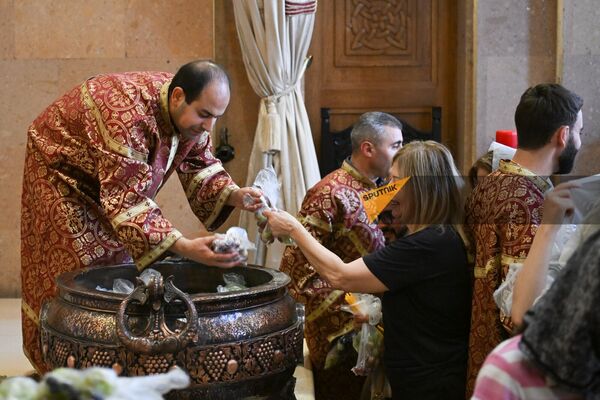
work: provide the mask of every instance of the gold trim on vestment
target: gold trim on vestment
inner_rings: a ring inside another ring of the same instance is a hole
[[[40,325],[39,317],[31,307],[22,299],[21,304],[21,308],[25,315],[30,319],[38,326]]]
[[[355,324],[354,319],[351,319],[339,330],[327,336],[327,341],[331,342],[337,338],[346,334],[354,330],[354,328]]]
[[[134,149],[124,145],[115,140],[109,133],[102,118],[100,111],[92,98],[86,83],[82,83],[81,90],[82,100],[92,114],[97,124],[97,126],[105,143],[109,149],[123,156],[147,163],[147,155]]]
[[[341,290],[332,290],[330,294],[320,303],[318,307],[309,314],[306,318],[306,322],[312,322],[324,313],[329,306],[333,304],[337,300],[338,300],[340,296],[344,295],[345,292]]]
[[[331,224],[325,222],[316,217],[310,215],[308,216],[302,217],[298,217],[298,220],[303,224],[307,224],[330,233],[332,232],[332,228]]]
[[[177,131],[171,122],[170,114],[168,104],[168,92],[170,84],[172,80],[169,80],[163,84],[160,90],[160,98],[159,103],[161,114],[166,123],[170,128],[173,135],[177,135]]]
[[[477,278],[485,278],[490,270],[494,269],[498,263],[499,255],[498,256],[490,258],[487,262],[484,267],[475,266],[474,271],[474,277]]]
[[[221,163],[215,163],[203,169],[194,175],[188,186],[186,190],[186,196],[190,201],[192,196],[196,190],[198,185],[205,179],[216,174],[224,170],[224,169]]]
[[[341,169],[349,174],[354,178],[364,183],[370,188],[375,188],[377,187],[376,183],[369,179],[363,175],[354,167],[346,160],[345,159],[341,167]]]
[[[333,232],[335,236],[343,236],[348,238],[362,257],[369,252],[353,230],[347,228],[343,223],[333,225],[326,223],[313,216],[299,217],[301,223],[305,223],[331,233]],[[306,317],[306,322],[312,322],[322,315],[338,298],[346,293],[340,290],[333,290],[319,305],[317,308]],[[365,184],[371,188],[378,187],[374,182],[365,177],[346,160],[342,164],[341,168],[355,179]],[[345,334],[354,329],[354,322],[352,319],[339,330],[327,336],[327,340],[331,342],[336,338]]]
[[[336,235],[343,236],[347,237],[354,245],[357,250],[361,256],[361,257],[369,253],[361,241],[353,230],[347,228],[342,224],[337,224],[332,227]]]
[[[528,169],[522,166],[511,160],[500,160],[499,165],[499,169],[501,172],[523,176],[529,179],[544,193],[548,190],[553,186],[550,181],[539,176]]]
[[[132,219],[138,215],[150,209],[159,208],[157,204],[151,199],[147,199],[142,202],[134,206],[119,214],[111,220],[111,225],[116,229],[119,225],[128,220]]]
[[[361,256],[363,256],[368,253],[366,249],[354,231],[350,230],[346,228],[341,224],[337,224],[332,228],[338,235],[342,236],[346,236],[354,245]],[[319,304],[319,305],[306,319],[307,322],[310,322],[316,319],[323,314],[323,312],[337,300],[344,292],[340,290],[333,290],[330,294],[324,301]],[[342,336],[340,335],[334,337]],[[348,332],[344,332],[343,334]]]
[[[232,192],[240,188],[235,184],[233,185],[229,185],[224,188],[221,193],[213,209],[213,211],[206,220],[205,225],[208,229],[212,225],[219,215],[225,206],[228,199]]]
[[[177,240],[183,236],[177,229],[173,229],[169,235],[160,243],[150,251],[142,256],[136,261],[136,265],[138,270],[142,270],[153,262],[161,255],[171,247]]]
[[[526,257],[518,257],[506,255],[503,254],[501,257],[501,264],[504,265],[508,265],[518,263],[524,263]]]
[[[505,255],[498,255],[495,257],[490,258],[484,267],[474,267],[474,274],[475,278],[485,278],[490,271],[495,268],[498,264],[498,260],[500,260],[500,265],[508,265],[516,263],[522,263],[525,261],[525,257],[516,257]]]

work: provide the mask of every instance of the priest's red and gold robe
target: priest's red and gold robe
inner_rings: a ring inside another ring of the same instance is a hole
[[[364,380],[354,376],[349,369],[355,364],[347,364],[331,370],[323,370],[327,354],[332,345],[332,341],[353,329],[354,324],[351,314],[340,310],[339,306],[344,304],[344,292],[332,289],[329,285],[315,270],[297,247],[287,247],[280,266],[280,270],[289,274],[292,280],[289,289],[292,296],[306,307],[305,337],[308,345],[311,361],[314,369],[316,389],[323,398],[358,398]],[[361,175],[349,162],[344,162],[342,167],[332,172],[307,192],[299,214],[299,219],[307,230],[324,246],[336,254],[345,262],[349,262],[382,248],[385,243],[383,234],[376,223],[370,223],[360,200],[360,194],[377,187],[372,181]]]
[[[478,184],[467,202],[466,215],[467,228],[475,248],[475,260],[471,326],[469,345],[469,358],[467,388],[469,397],[472,392],[477,374],[487,355],[512,332],[512,323],[509,316],[503,314],[497,306],[493,298],[493,293],[505,278],[511,263],[522,263],[527,256],[537,229],[541,222],[544,193],[551,187],[551,183],[547,180],[511,161],[501,160],[499,169],[484,178],[482,183]]]
[[[213,157],[210,136],[207,132],[195,139],[181,139],[172,125],[168,109],[168,87],[173,75],[160,72],[136,72],[92,77],[51,104],[30,126],[28,133],[22,197],[21,240],[22,315],[24,347],[27,356],[39,371],[45,371],[40,345],[39,314],[43,303],[55,295],[55,277],[61,273],[84,267],[113,264],[134,261],[139,269],[143,269],[162,255],[181,235],[162,214],[154,199],[166,179],[176,170],[194,214],[210,229],[218,227],[233,209],[225,204],[230,193],[237,188],[218,160]]]

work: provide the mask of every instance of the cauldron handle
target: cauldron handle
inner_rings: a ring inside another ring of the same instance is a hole
[[[138,286],[120,304],[116,315],[117,335],[122,343],[130,350],[134,352],[146,354],[174,353],[184,348],[191,341],[197,341],[198,333],[197,334],[198,320],[196,308],[187,294],[178,289],[173,283],[173,276],[168,277],[165,285],[161,275],[153,275],[147,285],[138,277]],[[137,337],[133,335],[126,322],[126,310],[129,304],[134,301],[143,304],[150,302],[152,309],[150,316],[150,327],[146,336]],[[187,323],[183,330],[172,332],[165,323],[164,310],[164,305],[177,298],[181,299],[187,308]]]

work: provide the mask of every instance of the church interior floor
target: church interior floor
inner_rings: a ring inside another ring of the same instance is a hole
[[[10,376],[25,375],[33,372],[33,368],[23,353],[22,348],[22,340],[20,310],[20,299],[8,298],[2,298],[0,301],[0,376]]]

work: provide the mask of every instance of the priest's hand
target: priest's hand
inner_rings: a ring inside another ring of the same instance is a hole
[[[250,187],[243,187],[235,190],[231,193],[227,201],[227,205],[242,209],[250,212],[254,212],[258,210],[262,207],[262,200],[261,202],[262,192],[256,188]]]
[[[215,266],[223,268],[229,268],[243,264],[246,261],[241,257],[237,251],[233,251],[225,253],[215,253],[210,246],[217,236],[209,236],[190,239],[183,237],[179,238],[170,248],[171,251],[185,258],[210,266]]]
[[[270,210],[262,212],[266,218],[267,216],[268,224],[274,237],[288,236],[291,237],[294,230],[301,229],[305,229],[302,225],[298,220],[288,213],[284,211],[280,210]]]

